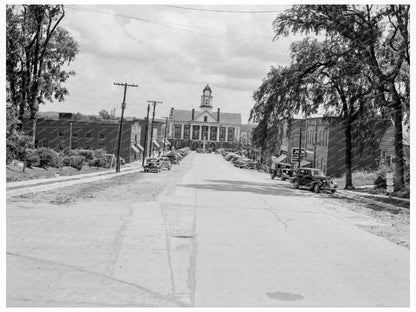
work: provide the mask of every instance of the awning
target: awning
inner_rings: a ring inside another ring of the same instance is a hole
[[[141,145],[137,143],[136,146],[139,150],[143,152],[144,150],[144,149]]]
[[[272,156],[272,162],[275,163],[283,162],[285,159],[286,161],[287,155],[281,155],[278,157]]]
[[[311,164],[312,162],[308,160],[302,160],[300,164],[300,167],[304,167]]]
[[[139,144],[139,149],[137,146],[133,145],[131,145],[131,147],[134,151],[135,152],[138,154],[141,154],[140,148],[142,151],[143,149]]]
[[[171,143],[166,139],[165,138],[165,142],[167,145],[171,145]]]
[[[153,141],[153,145],[157,147],[158,148],[160,148],[160,146],[154,139]]]

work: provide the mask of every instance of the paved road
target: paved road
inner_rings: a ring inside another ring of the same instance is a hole
[[[179,184],[169,186],[158,196],[157,201],[144,203],[126,202],[116,207],[110,202],[86,201],[67,209],[47,207],[37,209],[35,214],[29,209],[8,209],[7,216],[7,299],[10,306],[34,305],[87,306],[148,306],[251,307],[255,306],[302,307],[344,306],[349,307],[409,306],[409,250],[360,229],[355,225],[377,223],[374,219],[350,211],[329,195],[293,189],[286,183],[269,179],[264,173],[235,168],[218,155],[204,154],[191,154],[182,163],[190,168]]]

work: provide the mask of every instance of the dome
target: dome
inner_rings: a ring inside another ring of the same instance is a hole
[[[211,93],[212,91],[209,85],[207,84],[205,88],[204,87],[203,92],[207,90]]]

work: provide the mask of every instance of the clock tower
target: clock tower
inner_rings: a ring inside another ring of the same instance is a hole
[[[201,111],[204,110],[206,110],[210,112],[211,114],[212,110],[212,98],[213,98],[211,94],[212,92],[210,86],[207,84],[205,88],[203,90],[203,94],[201,97],[201,106],[200,104]]]

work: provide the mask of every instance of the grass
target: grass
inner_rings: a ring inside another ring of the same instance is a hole
[[[374,185],[374,180],[376,180],[377,176],[377,172],[375,171],[359,170],[361,171],[356,171],[352,173],[352,178],[353,186],[356,187],[361,187],[370,185]],[[339,189],[343,189],[345,186],[345,173],[342,177],[333,179],[338,185]]]
[[[352,178],[353,186],[357,189],[354,191],[359,191],[372,194],[381,194],[385,195],[387,191],[383,188],[376,188],[374,184],[378,174],[378,171],[373,171],[359,170],[361,171],[356,171],[352,173]],[[402,190],[398,192],[394,192],[391,194],[393,197],[404,198],[410,198],[410,190],[408,186],[405,186]],[[333,178],[334,182],[338,184],[338,189],[344,189],[345,185],[345,173],[342,177],[338,178]]]
[[[34,179],[49,178],[59,176],[68,176],[89,173],[108,170],[110,169],[85,166],[80,170],[71,167],[53,168],[52,167],[46,168],[39,168],[35,167],[31,168],[26,168],[24,173],[22,164],[11,164],[6,166],[6,182],[12,182],[29,180]]]

